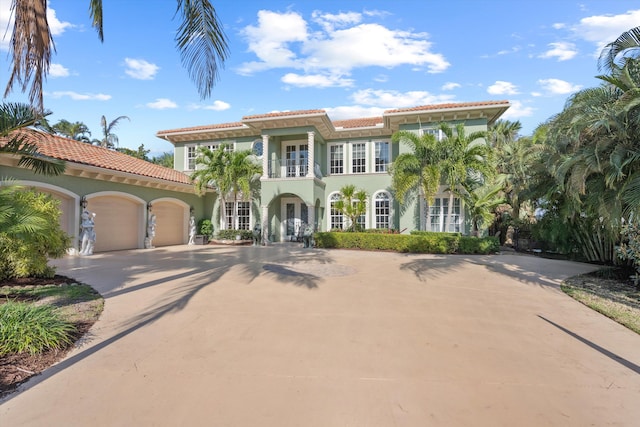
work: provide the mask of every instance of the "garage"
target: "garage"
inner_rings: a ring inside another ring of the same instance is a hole
[[[134,199],[113,195],[100,196],[89,199],[87,209],[95,214],[95,225],[96,239],[94,252],[102,252],[140,248],[144,237],[143,222],[144,204]]]
[[[174,245],[179,245],[187,243],[188,213],[188,208],[176,202],[164,200],[162,201],[154,201],[152,207],[152,213],[156,215],[156,224],[155,237],[152,245],[156,247]]]

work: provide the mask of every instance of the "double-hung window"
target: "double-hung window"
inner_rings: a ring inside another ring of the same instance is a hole
[[[195,170],[196,166],[195,161],[196,161],[197,153],[197,146],[193,145],[188,145],[190,146],[186,146],[186,170]]]
[[[330,229],[343,229],[344,222],[343,221],[343,215],[341,211],[336,208],[336,203],[342,199],[339,193],[335,193],[330,196]]]
[[[449,197],[443,197],[441,198],[435,198],[433,203],[429,209],[429,230],[437,232],[442,232],[446,231],[451,232],[460,232],[462,224],[461,203],[460,198],[454,197],[452,206],[449,206]],[[448,227],[446,230],[444,225],[448,223]]]
[[[366,143],[362,142],[363,143],[353,143],[352,146],[352,173],[366,173]]]
[[[379,192],[381,193],[376,194],[374,201],[375,217],[375,229],[389,229],[391,224],[390,223],[390,198],[388,193],[384,192]]]
[[[375,172],[387,172],[388,166],[390,162],[389,142],[375,142]]]
[[[226,229],[246,230],[250,229],[250,201],[238,201],[236,202],[226,202],[225,207]],[[235,212],[235,218],[233,217]]]
[[[340,144],[330,145],[329,148],[330,166],[329,168],[330,174],[344,174],[344,145]]]

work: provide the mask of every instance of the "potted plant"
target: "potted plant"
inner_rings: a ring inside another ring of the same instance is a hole
[[[213,226],[211,221],[207,219],[203,219],[198,222],[198,227],[199,233],[195,237],[195,245],[203,245],[208,244],[211,237],[213,233]]]

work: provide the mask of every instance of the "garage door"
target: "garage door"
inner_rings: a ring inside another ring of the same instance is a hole
[[[88,210],[96,214],[95,223],[96,241],[94,251],[99,252],[131,249],[135,249],[139,247],[139,238],[142,234],[140,228],[143,205],[132,200],[115,196],[102,196],[89,199]]]
[[[60,223],[61,228],[67,235],[73,236],[75,232],[75,228],[74,213],[75,203],[74,199],[64,194],[51,190],[43,188],[36,188],[37,191],[51,196],[60,202],[59,206],[60,212],[61,210]]]
[[[168,201],[159,201],[153,203],[153,212],[156,216],[156,233],[153,242],[153,246],[160,247],[158,246],[178,245],[186,243],[187,215],[186,211],[184,207],[175,203]]]

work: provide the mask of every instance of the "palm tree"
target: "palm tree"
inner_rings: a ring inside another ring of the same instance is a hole
[[[215,188],[219,196],[224,221],[227,222],[225,206],[229,195],[233,195],[234,207],[240,194],[248,198],[251,193],[251,188],[256,182],[262,172],[261,165],[257,164],[251,150],[245,150],[237,152],[230,151],[228,144],[222,144],[212,150],[207,147],[199,147],[196,163],[196,169],[190,177],[198,194],[203,194],[207,187]],[[234,208],[233,223],[235,225],[237,210]]]
[[[91,134],[88,128],[84,123],[77,121],[72,123],[64,119],[62,119],[52,126],[52,128],[55,133],[74,140],[89,143],[91,142],[89,138]]]
[[[640,26],[631,29],[623,33],[614,41],[606,45],[601,52],[598,61],[598,69],[611,72],[617,67],[623,67],[626,58],[638,58],[640,55]]]
[[[426,209],[437,193],[441,177],[439,164],[442,158],[440,147],[434,135],[426,132],[421,135],[408,131],[397,131],[392,136],[392,142],[397,143],[401,142],[409,146],[412,152],[400,154],[390,166],[389,171],[392,177],[392,182],[391,186],[397,200],[404,206],[411,194],[418,193],[419,216],[419,230],[426,230]]]
[[[367,201],[368,195],[364,189],[357,190],[355,185],[349,184],[342,187],[340,190],[341,199],[336,202],[335,207],[344,217],[348,218],[350,231],[358,231],[360,225],[358,220],[367,212]]]
[[[37,112],[30,105],[19,103],[1,103],[0,108],[0,138],[6,139],[6,143],[0,145],[0,153],[8,153],[20,156],[18,165],[30,168],[36,173],[47,175],[61,175],[65,169],[65,165],[63,161],[45,156],[39,153],[37,145],[33,141],[42,139],[43,134],[35,129],[43,118],[51,113],[49,111]]]
[[[100,140],[94,140],[94,142],[103,147],[108,148],[115,148],[118,144],[118,139],[117,135],[113,132],[116,128],[120,120],[124,119],[131,120],[126,116],[120,116],[108,123],[106,117],[103,115],[101,118],[101,126],[103,138]]]
[[[12,68],[4,96],[8,96],[16,83],[20,84],[22,92],[29,91],[30,103],[38,110],[43,110],[43,83],[49,71],[52,53],[55,49],[53,39],[46,16],[47,0],[11,0],[11,10],[15,20],[11,37],[9,54],[12,60]],[[228,46],[225,33],[214,8],[209,0],[177,0],[176,14],[182,17],[175,39],[182,61],[202,98],[209,97],[212,89],[219,76],[219,69],[228,57]],[[104,41],[102,0],[89,0],[89,11],[93,26],[97,31],[100,42]]]
[[[462,195],[465,205],[469,213],[472,226],[472,235],[477,237],[480,234],[480,230],[488,228],[492,224],[495,219],[495,209],[505,201],[503,194],[503,186],[499,183],[492,185],[484,185],[468,191],[464,191]]]
[[[453,129],[448,123],[441,123],[439,128],[445,136],[440,142],[443,151],[442,160],[439,165],[442,176],[448,186],[449,198],[449,213],[445,220],[445,231],[449,230],[454,215],[453,206],[454,194],[459,194],[464,185],[471,185],[476,186],[484,184],[486,178],[495,172],[488,160],[489,148],[485,140],[486,132],[477,131],[467,135],[464,123],[459,123]]]

